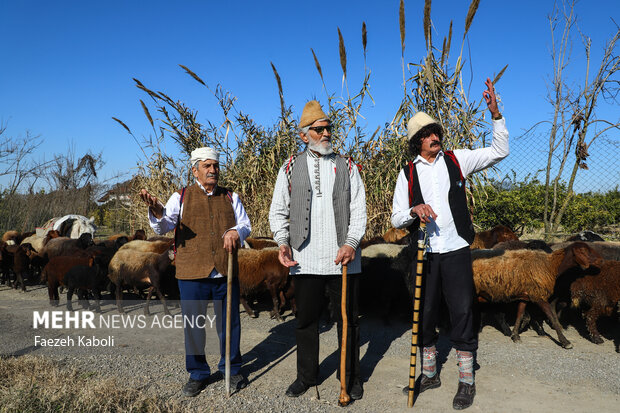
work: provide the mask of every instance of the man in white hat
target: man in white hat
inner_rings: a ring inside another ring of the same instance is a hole
[[[509,155],[508,132],[505,126],[505,120],[499,112],[492,82],[487,78],[483,96],[491,113],[493,128],[493,140],[490,147],[473,150],[466,149],[444,150],[442,146],[443,130],[440,124],[424,112],[418,112],[408,123],[408,140],[412,159],[398,175],[393,201],[392,224],[397,228],[409,227],[415,231],[421,222],[425,222],[429,237],[429,244],[425,266],[422,319],[421,325],[422,371],[419,382],[419,392],[439,387],[441,383],[436,365],[437,324],[442,295],[447,303],[451,323],[450,339],[456,351],[459,367],[459,386],[453,401],[453,408],[460,410],[469,407],[473,402],[475,394],[474,373],[474,354],[478,346],[477,332],[474,326],[472,310],[475,294],[469,245],[473,242],[475,234],[467,204],[465,186],[467,176],[493,165]]]
[[[228,254],[234,253],[234,271],[237,272],[236,251],[251,231],[251,224],[238,195],[228,189],[218,186],[219,172],[219,154],[211,148],[203,147],[192,151],[190,162],[195,184],[174,193],[164,206],[144,189],[139,194],[148,207],[150,225],[157,234],[164,234],[175,229],[176,263],[176,276],[179,286],[183,318],[205,315],[207,301],[221,302],[221,314],[217,314],[220,324],[219,332],[221,358],[218,367],[220,373],[225,371],[225,333]],[[183,394],[192,397],[197,395],[211,382],[222,375],[212,375],[205,358],[205,329],[186,325],[184,326],[186,361],[186,368],[191,376],[183,388]],[[242,363],[240,347],[239,288],[238,277],[234,277],[232,293],[231,336],[231,389],[243,389],[247,384],[247,379],[239,372]]]
[[[279,246],[279,261],[289,268],[295,284],[297,361],[297,378],[286,390],[286,396],[297,397],[306,392],[309,387],[317,384],[319,368],[319,347],[318,322],[323,308],[326,289],[336,312],[339,343],[342,336],[341,307],[342,266],[347,265],[349,275],[347,309],[346,380],[350,397],[355,400],[363,397],[363,390],[359,364],[359,335],[358,310],[359,274],[361,270],[361,252],[358,247],[366,227],[365,190],[357,167],[352,160],[333,153],[332,145],[331,122],[315,99],[305,104],[299,124],[301,140],[307,144],[306,150],[290,158],[281,168],[278,174],[273,194],[269,217],[271,229]]]

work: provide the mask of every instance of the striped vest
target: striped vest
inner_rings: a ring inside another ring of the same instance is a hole
[[[304,241],[308,238],[310,223],[310,210],[312,189],[307,166],[307,151],[291,158],[287,167],[287,171],[290,175],[290,243],[292,248],[299,250]],[[336,173],[332,196],[335,221],[338,247],[341,247],[345,243],[348,230],[350,215],[350,204],[351,200],[349,168],[345,159],[339,155],[335,155],[335,165]]]

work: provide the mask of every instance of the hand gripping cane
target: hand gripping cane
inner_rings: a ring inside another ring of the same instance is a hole
[[[341,388],[338,404],[343,407],[348,405],[351,400],[346,388],[346,370],[347,336],[348,324],[347,309],[347,265],[342,265],[342,281],[341,304],[342,330],[340,364],[340,390]]]
[[[418,241],[417,262],[415,283],[414,298],[413,318],[412,333],[411,350],[408,397],[408,407],[413,408],[415,379],[416,366],[416,362],[418,343],[418,333],[422,283],[423,266],[426,243],[426,224],[422,221],[420,225]]]
[[[230,348],[231,322],[232,300],[232,288],[233,266],[233,253],[229,251],[228,258],[227,287],[226,310],[225,344],[225,384],[227,397],[230,397]]]

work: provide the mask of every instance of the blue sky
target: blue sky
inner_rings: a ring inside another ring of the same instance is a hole
[[[103,180],[122,172],[131,173],[139,158],[140,148],[111,117],[121,118],[138,136],[148,136],[151,130],[139,104],[146,95],[135,87],[132,77],[197,109],[200,122],[222,120],[212,95],[183,72],[178,65],[187,65],[212,87],[219,83],[237,97],[237,107],[263,125],[273,125],[279,113],[279,98],[270,62],[274,63],[282,79],[286,103],[293,106],[298,114],[306,101],[316,96],[324,102],[326,98],[309,49],[316,50],[330,93],[341,94],[341,72],[339,60],[337,27],[341,29],[347,49],[350,90],[357,90],[364,70],[360,28],[365,21],[368,29],[367,63],[372,72],[370,85],[375,104],[366,106],[364,114],[370,132],[393,117],[402,96],[402,79],[398,9],[399,1],[320,1],[308,2],[282,1],[105,1],[32,1],[0,0],[0,121],[7,126],[6,136],[22,136],[28,131],[45,139],[36,157],[48,159],[74,143],[77,154],[102,151],[106,165],[102,173]],[[468,36],[472,67],[470,99],[477,102],[484,88],[484,79],[497,73],[506,63],[510,66],[497,86],[512,138],[538,121],[549,118],[550,106],[545,101],[545,85],[553,66],[549,57],[550,31],[546,16],[552,11],[553,1],[494,2],[482,0]],[[612,18],[620,24],[620,3],[616,0],[594,0],[577,3],[580,30],[592,38],[594,61],[599,57],[605,41],[616,30]],[[432,3],[433,36],[437,45],[447,33],[450,20],[454,20],[453,55],[457,54],[470,1],[436,0]],[[406,62],[417,63],[425,54],[422,25],[424,0],[406,1]],[[514,168],[524,173],[524,159],[543,167],[545,139],[539,136],[527,140],[511,139],[512,154],[502,169]],[[618,147],[598,153],[591,151],[589,180],[608,187],[618,183]],[[574,80],[584,67],[583,47],[576,36],[573,48]],[[600,113],[617,121],[619,108],[609,105]],[[618,133],[609,136],[618,143]]]

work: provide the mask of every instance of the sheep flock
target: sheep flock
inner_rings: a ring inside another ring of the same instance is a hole
[[[599,344],[606,338],[615,340],[617,352],[619,338],[611,331],[601,331],[600,317],[610,317],[617,333],[620,305],[620,242],[605,241],[591,232],[582,233],[563,242],[550,245],[540,240],[521,241],[508,227],[500,226],[478,233],[472,245],[472,262],[481,329],[486,315],[491,315],[502,332],[517,343],[524,328],[532,327],[540,334],[546,334],[542,325],[546,322],[553,329],[559,345],[565,348],[573,348],[562,332],[566,323],[572,323],[592,342]],[[137,230],[132,237],[120,233],[103,240],[96,240],[87,232],[73,238],[61,235],[61,231],[49,230],[45,236],[8,230],[0,242],[0,282],[27,293],[26,284],[46,283],[51,307],[59,306],[59,289],[67,288],[67,309],[73,311],[72,297],[75,293],[83,309],[92,306],[99,312],[102,293],[108,292],[116,297],[117,311],[123,312],[123,298],[128,297],[144,297],[144,313],[149,314],[149,299],[157,296],[168,315],[167,300],[178,300],[179,295],[176,281],[172,238],[158,237],[147,239],[144,230]],[[417,247],[406,231],[391,229],[384,236],[361,241],[362,266],[360,301],[363,313],[374,312],[388,322],[398,315],[404,322],[410,318],[413,287],[412,265]],[[295,313],[294,280],[279,262],[277,244],[270,238],[249,238],[238,252],[241,305],[249,317],[258,317],[261,310],[268,310],[271,317],[282,321],[287,310]]]

